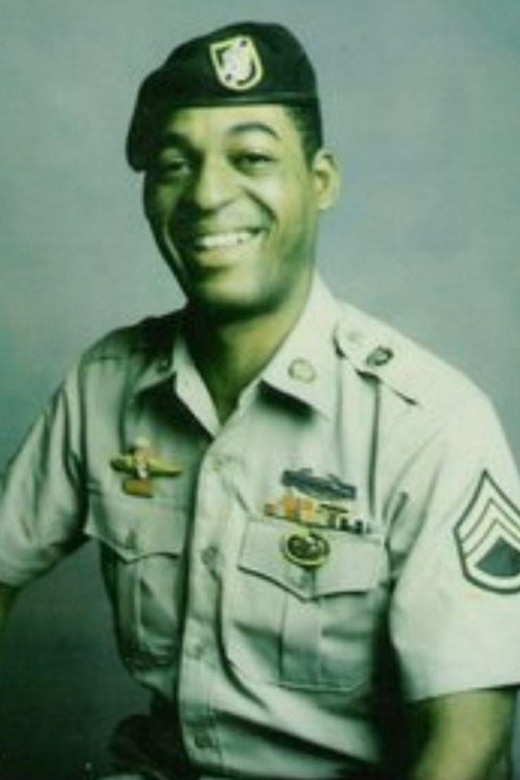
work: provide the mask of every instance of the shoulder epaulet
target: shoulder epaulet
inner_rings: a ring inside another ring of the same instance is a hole
[[[147,318],[135,324],[113,330],[92,345],[83,355],[82,362],[88,364],[96,361],[110,359],[123,359],[133,354],[144,352],[158,357],[171,354],[176,324],[180,316],[180,312],[175,312],[165,315]]]
[[[391,327],[349,305],[343,305],[343,315],[336,330],[336,344],[340,354],[350,361],[357,372],[375,377],[411,403],[424,404],[429,402],[442,403],[443,399],[451,404],[459,398],[474,395],[478,391],[475,385],[457,369]]]

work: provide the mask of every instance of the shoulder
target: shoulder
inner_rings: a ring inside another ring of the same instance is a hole
[[[135,324],[113,330],[86,349],[67,376],[63,387],[69,393],[94,394],[96,398],[136,392],[142,387],[155,384],[167,378],[171,373],[173,354],[173,347],[181,316],[181,311],[165,315],[147,318]]]
[[[342,303],[340,307],[340,316],[336,333],[336,346],[341,356],[348,361],[359,374],[373,379],[392,392],[410,402],[426,408],[453,408],[468,399],[486,398],[477,385],[458,369],[399,331],[376,318],[348,304]]]
[[[85,367],[102,362],[118,362],[151,360],[170,356],[173,345],[174,336],[182,313],[177,311],[168,314],[146,318],[139,322],[113,330],[105,335],[87,349],[81,357],[80,364]]]

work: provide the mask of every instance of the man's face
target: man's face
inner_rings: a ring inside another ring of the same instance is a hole
[[[313,269],[318,212],[332,201],[335,188],[334,166],[329,155],[322,151],[310,163],[305,159],[299,134],[291,118],[280,105],[182,109],[175,111],[164,125],[158,151],[145,177],[145,210],[158,246],[188,298],[199,308],[205,308],[223,317],[246,317],[301,304],[307,293]]]

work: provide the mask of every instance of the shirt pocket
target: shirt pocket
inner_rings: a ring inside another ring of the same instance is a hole
[[[183,552],[186,529],[186,512],[183,506],[150,500],[124,498],[92,493],[85,534],[100,543],[101,563],[104,581],[112,606],[116,635],[122,659],[130,669],[141,673],[159,666],[169,666],[177,659],[180,642],[180,626],[183,595]]]
[[[319,568],[309,570],[287,560],[283,553],[283,538],[294,529],[284,523],[249,521],[233,579],[229,581],[224,597],[222,618],[224,642],[228,659],[235,668],[251,679],[285,686],[326,690],[353,690],[366,683],[372,674],[374,635],[385,600],[385,590],[382,586],[384,560],[383,543],[380,537],[356,537],[348,533],[320,531],[329,543],[329,555]]]

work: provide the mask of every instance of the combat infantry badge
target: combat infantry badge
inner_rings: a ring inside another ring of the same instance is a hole
[[[263,75],[263,69],[259,55],[252,39],[246,36],[239,36],[215,43],[210,46],[211,57],[217,78],[224,87],[236,91],[245,91],[250,89],[260,81]]]
[[[455,536],[464,574],[466,578],[480,587],[500,593],[514,593],[520,591],[520,511],[499,488],[488,473],[484,472],[464,514],[454,529]]]

